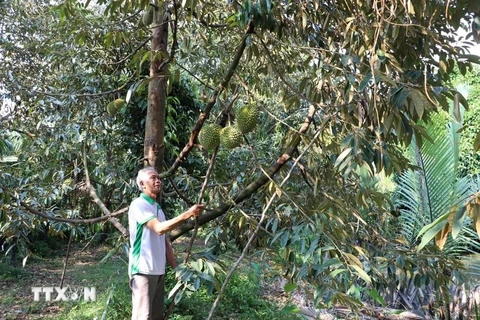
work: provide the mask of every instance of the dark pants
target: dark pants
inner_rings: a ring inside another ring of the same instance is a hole
[[[165,275],[153,275],[135,274],[130,281],[130,285],[132,290],[132,320],[163,320],[164,314]]]

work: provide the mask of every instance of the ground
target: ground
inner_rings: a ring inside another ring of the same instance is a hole
[[[69,286],[69,291],[62,292],[69,300],[77,289],[90,288],[95,285],[98,294],[108,288],[108,283],[92,279],[91,268],[106,266],[105,273],[95,271],[95,278],[104,274],[106,280],[111,278],[112,269],[117,267],[126,273],[125,265],[118,257],[112,256],[110,262],[103,264],[99,262],[109,253],[109,247],[104,245],[86,246],[80,244],[73,246],[67,262],[67,267],[63,276],[66,249],[60,250],[52,250],[50,256],[41,256],[32,257],[26,260],[25,266],[18,262],[12,266],[3,255],[1,261],[3,269],[0,273],[0,287],[2,299],[0,299],[0,320],[7,319],[44,319],[49,318],[59,313],[66,305],[57,301],[45,302],[45,293],[39,293],[39,302],[34,301],[33,287],[59,287],[63,282],[63,287]],[[58,296],[55,288],[50,297],[52,301]]]

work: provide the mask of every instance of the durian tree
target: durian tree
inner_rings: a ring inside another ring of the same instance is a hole
[[[365,169],[372,175],[383,171],[388,176],[409,167],[403,151],[415,137],[417,144],[429,138],[422,124],[441,108],[447,110],[454,99],[456,109],[467,101],[448,83],[455,66],[463,73],[480,59],[467,51],[477,38],[471,25],[480,9],[478,0],[434,1],[356,1],[352,0],[312,1],[134,1],[128,0],[66,1],[52,6],[49,1],[5,1],[0,2],[1,20],[0,85],[3,102],[0,156],[17,155],[20,163],[1,163],[2,224],[21,229],[21,223],[6,212],[23,211],[39,226],[49,219],[62,226],[87,225],[108,219],[119,229],[125,226],[126,205],[136,192],[132,179],[140,166],[155,165],[169,181],[173,193],[185,203],[196,203],[200,184],[204,181],[212,149],[218,148],[218,155],[210,179],[213,186],[204,197],[209,209],[199,221],[205,227],[225,216],[235,223],[235,237],[244,232],[241,226],[258,224],[258,211],[267,210],[269,219],[265,224],[264,240],[285,250],[285,267],[292,278],[308,277],[295,268],[297,259],[314,259],[319,266],[304,265],[312,274],[321,267],[320,248],[332,247],[327,263],[344,269],[354,276],[319,284],[340,300],[355,279],[372,282],[355,255],[370,259],[369,253],[351,240],[358,236],[366,246],[386,239],[361,216],[382,215],[390,209],[388,197],[362,185],[358,169]],[[185,114],[175,101],[174,88],[179,81],[187,81],[201,102],[189,115],[188,139],[169,160],[164,156],[181,130],[173,125]],[[235,132],[234,144],[202,146],[200,132],[211,124]],[[91,220],[82,220],[78,202],[62,203],[62,196],[83,184],[87,186],[77,199],[87,202]],[[258,124],[238,130],[244,105],[258,107]],[[193,221],[170,233],[173,240],[194,229]],[[127,104],[112,116],[106,106],[120,98]],[[456,34],[460,27],[468,28],[469,36],[458,39]],[[279,196],[272,208],[268,199]],[[108,216],[113,210],[118,221]],[[131,130],[138,125],[144,132]]]

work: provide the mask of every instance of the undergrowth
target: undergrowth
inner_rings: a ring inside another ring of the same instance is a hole
[[[120,255],[114,255],[102,262],[102,258],[106,256],[110,249],[106,244],[83,251],[81,245],[77,245],[71,254],[63,286],[84,287],[96,287],[96,301],[85,301],[82,297],[73,301],[54,301],[58,294],[52,292],[51,301],[46,301],[43,292],[39,301],[34,301],[32,287],[47,286],[59,286],[65,256],[52,251],[55,255],[47,258],[46,249],[42,247],[42,254],[29,260],[23,268],[20,260],[14,267],[10,265],[4,257],[0,257],[0,287],[2,291],[0,302],[0,319],[52,319],[56,320],[87,319],[118,320],[131,318],[131,293],[128,283],[126,259]],[[260,279],[262,275],[247,266],[234,274],[215,312],[213,319],[220,320],[239,319],[243,320],[278,319],[300,319],[295,314],[290,312],[291,308],[282,309],[283,307],[263,297]],[[210,295],[205,288],[200,286],[199,290],[184,297],[175,308],[170,320],[203,320],[207,318],[211,307],[217,296],[215,291]],[[166,283],[166,293],[175,286],[174,272],[170,271]]]

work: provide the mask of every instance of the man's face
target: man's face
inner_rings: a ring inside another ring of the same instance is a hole
[[[152,193],[156,195],[160,193],[162,185],[162,183],[157,172],[151,171],[152,172],[148,172],[148,178],[147,180],[143,182],[144,188],[144,192],[147,193]]]

